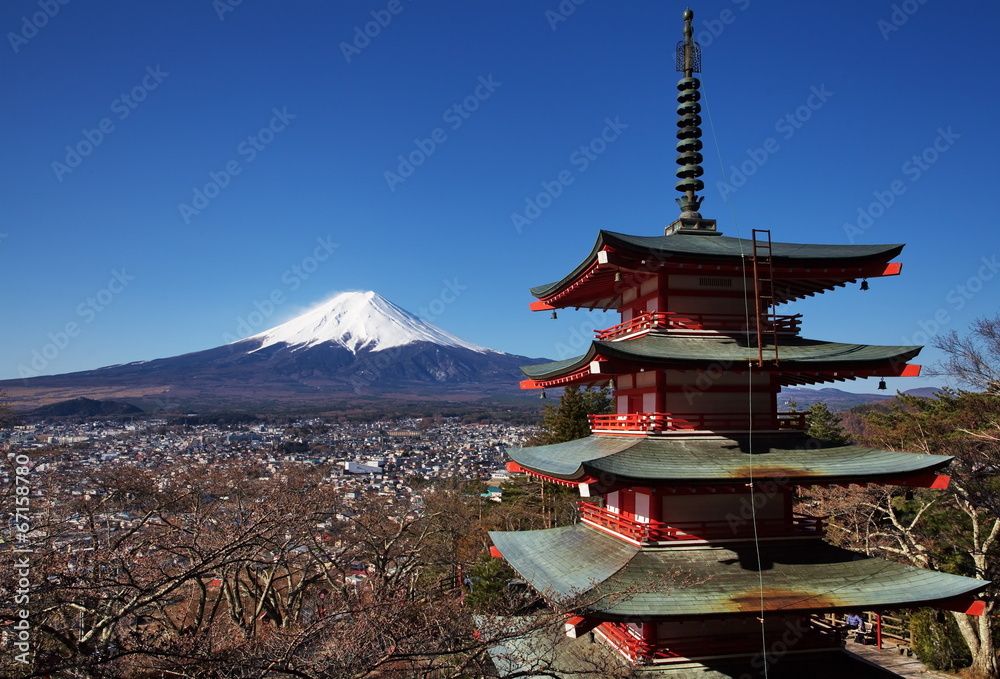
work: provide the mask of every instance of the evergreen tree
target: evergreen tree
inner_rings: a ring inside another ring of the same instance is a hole
[[[847,445],[850,441],[850,436],[841,425],[839,417],[830,411],[826,403],[821,401],[811,405],[806,413],[807,434],[816,439],[834,445],[840,446]]]
[[[469,581],[467,585],[467,592],[464,599],[465,604],[477,612],[484,612],[495,613],[508,612],[511,604],[511,593],[507,583],[518,576],[504,560],[487,556],[476,563],[469,573]]]
[[[588,387],[582,390],[577,386],[568,386],[564,390],[557,405],[551,404],[547,405],[543,414],[542,432],[531,441],[531,445],[544,445],[569,441],[590,436],[589,414],[605,414],[613,412],[613,401],[611,391],[605,387],[600,388]]]

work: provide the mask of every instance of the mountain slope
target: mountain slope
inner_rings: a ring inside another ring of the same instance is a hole
[[[314,403],[354,397],[385,397],[414,400],[475,400],[490,396],[512,396],[519,393],[518,383],[523,377],[518,366],[545,361],[500,352],[467,342],[419,318],[373,292],[344,293],[283,324],[253,336],[223,346],[177,356],[74,373],[0,382],[0,388],[8,391],[15,404],[35,406],[81,396],[94,398],[127,397],[210,405]]]
[[[260,349],[280,343],[292,347],[309,347],[328,342],[343,347],[356,354],[361,350],[376,352],[417,342],[427,342],[447,347],[458,347],[484,353],[489,352],[500,353],[463,340],[440,329],[406,311],[373,291],[341,293],[327,302],[281,325],[248,338],[261,341]]]

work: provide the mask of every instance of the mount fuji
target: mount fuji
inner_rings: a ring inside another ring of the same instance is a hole
[[[14,406],[36,406],[77,397],[130,399],[162,406],[177,404],[206,407],[273,406],[375,398],[399,400],[474,401],[490,397],[509,397],[518,393],[518,383],[523,377],[519,366],[548,360],[508,354],[465,341],[402,309],[375,292],[344,292],[283,324],[225,345],[182,355],[67,374],[0,381],[0,389],[7,392]]]

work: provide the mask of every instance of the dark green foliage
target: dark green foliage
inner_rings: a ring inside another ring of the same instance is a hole
[[[967,646],[963,640],[952,614],[930,609],[921,609],[913,614],[910,620],[913,649],[921,661],[930,668],[936,670],[954,670],[971,665],[972,658]]]
[[[837,415],[831,412],[825,402],[820,401],[811,405],[806,414],[807,434],[814,438],[832,445],[840,446],[847,445],[850,441],[850,436],[843,428]]]
[[[605,414],[613,412],[614,403],[610,389],[589,387],[581,390],[578,386],[565,387],[557,405],[550,404],[546,406],[543,416],[542,427],[543,431],[531,441],[531,445],[546,445],[579,439],[591,435],[588,414]]]
[[[464,603],[477,613],[499,613],[510,612],[510,593],[509,582],[516,577],[516,573],[511,569],[503,559],[486,556],[475,564],[469,573]]]

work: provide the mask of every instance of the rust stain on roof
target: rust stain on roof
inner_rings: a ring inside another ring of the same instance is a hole
[[[817,476],[817,472],[811,469],[807,470],[800,467],[792,467],[764,463],[752,465],[744,465],[730,468],[728,473],[729,477],[739,479],[759,478],[764,477],[776,479],[812,477]]]
[[[847,605],[839,596],[831,593],[825,593],[801,589],[774,588],[750,589],[730,597],[727,609],[734,612],[760,612],[762,602],[765,611],[795,610],[812,610],[838,608]]]

